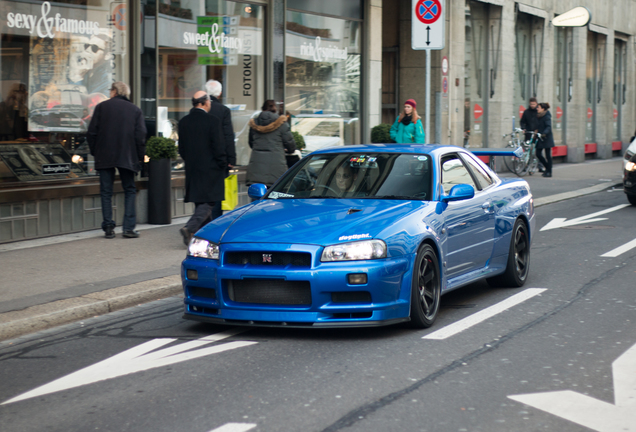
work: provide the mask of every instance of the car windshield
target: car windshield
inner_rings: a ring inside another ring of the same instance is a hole
[[[431,196],[431,156],[420,154],[365,153],[337,153],[309,156],[303,160],[283,177],[282,181],[269,191],[266,197],[270,199],[319,198],[360,198],[418,200],[428,200]]]

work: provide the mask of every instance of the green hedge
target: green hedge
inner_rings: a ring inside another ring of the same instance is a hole
[[[296,146],[297,149],[300,150],[304,149],[306,145],[303,136],[299,133],[295,131],[291,131],[294,138]]]
[[[177,157],[177,147],[174,140],[168,138],[160,137],[155,137],[150,138],[146,143],[146,154],[151,160],[155,160],[166,159],[166,158],[175,160]]]
[[[380,124],[372,128],[371,133],[371,143],[392,143],[393,141],[391,140],[390,133],[391,125],[387,124]]]

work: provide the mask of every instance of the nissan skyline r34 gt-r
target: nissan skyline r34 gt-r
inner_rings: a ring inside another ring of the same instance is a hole
[[[256,200],[213,221],[197,232],[191,241],[181,271],[185,297],[185,319],[232,325],[311,327],[378,326],[408,321],[416,328],[430,327],[437,317],[442,294],[482,279],[494,286],[519,287],[525,283],[529,271],[531,240],[535,226],[533,199],[528,183],[519,178],[501,179],[475,155],[504,155],[504,151],[484,149],[470,151],[454,146],[424,145],[379,145],[337,147],[315,152],[298,162],[269,189],[260,184],[251,185],[248,194]]]

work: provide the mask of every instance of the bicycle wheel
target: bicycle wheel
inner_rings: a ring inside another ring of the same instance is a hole
[[[518,158],[517,158],[513,156],[503,156],[502,158],[504,162],[504,164],[509,171],[516,174],[516,170],[518,169]],[[515,140],[513,140],[505,147],[508,149],[516,149],[518,146]]]
[[[523,161],[523,157],[526,157],[524,152],[524,156],[520,158],[513,156],[503,156],[504,163],[509,171],[519,176],[522,175],[525,164]],[[519,146],[513,145],[509,145],[510,148],[516,149]]]

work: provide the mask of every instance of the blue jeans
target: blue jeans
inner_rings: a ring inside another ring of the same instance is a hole
[[[123,223],[123,231],[129,231],[134,230],[136,223],[136,212],[135,203],[136,195],[135,172],[130,170],[118,168],[121,181],[125,194],[125,203]],[[108,227],[114,228],[116,224],[112,217],[112,205],[113,187],[115,176],[115,168],[98,170],[100,178],[100,191],[103,219],[102,228],[105,232]]]

